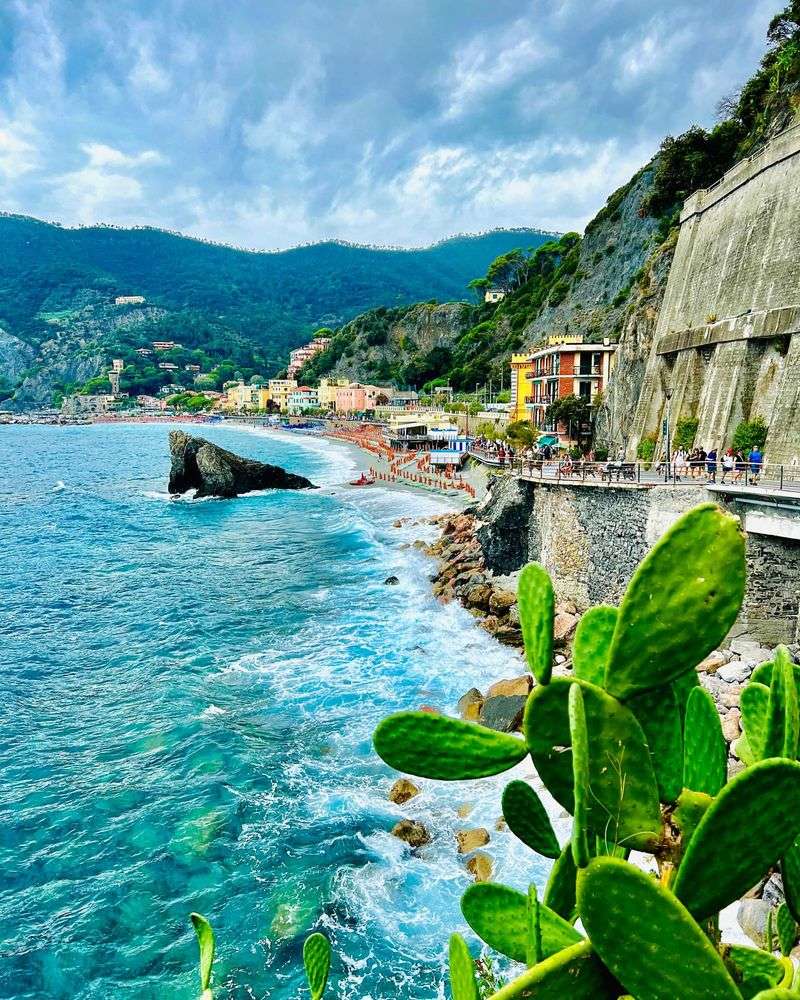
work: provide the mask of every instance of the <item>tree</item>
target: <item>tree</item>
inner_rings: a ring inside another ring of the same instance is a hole
[[[506,437],[511,444],[517,448],[522,448],[534,445],[538,439],[538,433],[535,427],[530,422],[523,420],[510,423],[506,429]]]
[[[581,424],[589,420],[591,412],[590,404],[585,398],[571,394],[554,401],[548,408],[547,413],[548,418],[556,424],[560,423],[568,428],[572,426],[579,429]]]
[[[690,450],[693,446],[699,423],[698,419],[694,417],[683,417],[678,420],[676,426],[673,437],[673,445],[674,449]]]

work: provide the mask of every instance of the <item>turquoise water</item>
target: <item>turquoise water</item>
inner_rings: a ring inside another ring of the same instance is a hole
[[[444,510],[441,499],[380,488],[359,491],[338,486],[358,469],[350,454],[315,441],[210,426],[202,433],[241,453],[277,462],[325,486],[316,492],[255,494],[232,501],[171,501],[164,493],[168,463],[167,427],[146,426],[0,428],[0,523],[2,530],[0,645],[2,649],[0,860],[0,996],[7,998],[188,998],[197,996],[196,949],[187,914],[199,909],[217,931],[216,997],[300,997],[302,938],[313,928],[327,931],[336,949],[332,997],[416,1000],[443,996],[443,957],[449,932],[461,926],[457,899],[469,881],[453,847],[459,803],[475,806],[466,825],[492,825],[499,814],[499,784],[424,785],[424,795],[399,808],[385,798],[394,776],[371,751],[370,735],[378,720],[392,710],[428,703],[450,710],[462,691],[520,670],[520,661],[476,628],[462,608],[438,605],[429,595],[430,564],[407,544],[427,529],[391,526],[398,517]],[[423,818],[437,836],[416,858],[387,831],[403,815]],[[511,875],[515,854],[508,834],[491,834],[499,877],[528,880],[530,857]],[[388,574],[400,576],[400,586],[383,586]]]

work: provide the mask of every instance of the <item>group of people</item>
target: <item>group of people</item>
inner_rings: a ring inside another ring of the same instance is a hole
[[[714,446],[708,451],[700,447],[691,450],[679,449],[673,457],[672,468],[675,479],[679,481],[683,478],[704,478],[708,481],[716,482],[718,473],[721,473],[721,483],[726,483],[730,477],[731,482],[740,482],[747,472],[749,481],[757,482],[764,466],[764,457],[760,448],[756,446],[748,450],[729,447],[720,456]]]

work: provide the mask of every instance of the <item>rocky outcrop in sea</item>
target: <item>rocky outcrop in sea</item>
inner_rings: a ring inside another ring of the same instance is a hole
[[[317,488],[307,478],[290,473],[280,467],[238,456],[202,438],[191,436],[182,431],[171,431],[169,436],[171,464],[168,488],[171,494],[182,494],[194,488],[196,497],[214,496],[228,498],[256,490],[271,489],[312,489]]]

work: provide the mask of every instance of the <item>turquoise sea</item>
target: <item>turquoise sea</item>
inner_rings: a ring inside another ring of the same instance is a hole
[[[236,451],[283,465],[323,485],[319,491],[252,494],[233,501],[171,501],[165,491],[168,463],[167,426],[0,428],[1,666],[0,731],[0,996],[17,1000],[197,997],[196,947],[187,914],[198,909],[214,924],[218,945],[214,976],[217,998],[302,997],[301,940],[313,928],[330,934],[335,952],[331,997],[422,1000],[444,996],[444,958],[448,933],[463,926],[457,900],[468,882],[452,836],[460,826],[487,825],[499,879],[543,877],[494,825],[499,813],[500,782],[432,785],[402,808],[387,802],[393,775],[371,750],[374,725],[392,710],[429,704],[451,711],[461,692],[521,670],[520,660],[480,631],[463,608],[439,605],[429,594],[431,564],[408,544],[433,528],[392,525],[399,518],[446,510],[440,498],[379,487],[359,491],[342,486],[360,467],[349,452],[318,440],[205,426],[201,433]],[[387,832],[401,816],[419,817],[436,833],[432,844],[415,856]],[[458,819],[457,806],[473,806],[468,820]],[[401,578],[397,587],[383,585],[389,573]]]

